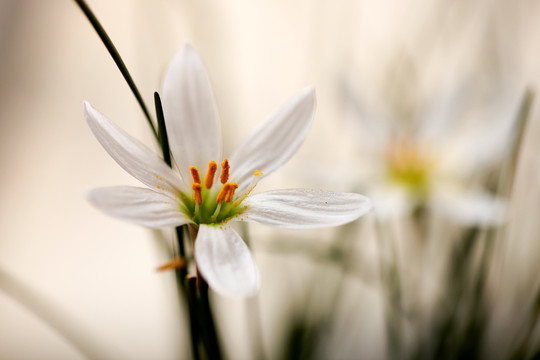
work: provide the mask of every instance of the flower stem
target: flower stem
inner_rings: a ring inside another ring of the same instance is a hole
[[[132,78],[114,44],[100,23],[84,0],[74,0],[94,28],[100,38],[107,49],[131,90],[140,106],[155,137],[159,141],[160,139],[152,120],[149,112]]]
[[[194,360],[200,360],[199,345],[201,342],[200,336],[201,330],[199,326],[199,322],[197,316],[198,311],[194,311],[197,307],[197,286],[195,277],[186,277],[184,284],[188,302],[189,310],[190,325],[191,341],[193,356]]]
[[[186,280],[186,288],[190,313],[192,345],[194,356],[204,359],[222,359],[219,342],[208,295],[209,289],[208,284],[199,272],[195,262],[196,276],[188,276]],[[192,248],[194,249],[198,233],[198,229],[188,225],[189,235],[192,241]]]
[[[187,300],[189,312],[190,330],[193,359],[198,360],[202,358],[208,358],[212,359],[215,357],[204,356],[204,354],[209,354],[209,351],[205,351],[205,343],[204,338],[205,325],[201,320],[201,313],[197,291],[197,281],[198,277],[188,276],[187,267],[182,267],[176,272],[178,286],[180,295]],[[154,96],[155,106],[159,132],[159,138],[164,160],[169,167],[172,167],[168,138],[161,101],[159,94],[155,91]],[[180,257],[185,258],[184,235],[184,226],[177,226],[175,230],[179,251]],[[189,230],[191,239],[195,239],[197,234],[196,230],[190,227]],[[213,332],[215,335],[215,328]]]
[[[375,227],[379,248],[379,268],[382,285],[382,291],[386,298],[384,305],[385,327],[389,357],[390,359],[399,359],[403,358],[403,315],[402,282],[397,252],[395,246],[395,240],[389,232],[385,231],[385,228],[380,220],[376,219]]]
[[[199,295],[198,312],[201,327],[202,338],[206,354],[208,359],[217,360],[222,359],[217,333],[211,308],[208,295],[208,285],[203,279],[199,277],[198,282]]]

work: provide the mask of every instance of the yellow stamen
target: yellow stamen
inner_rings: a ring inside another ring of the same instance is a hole
[[[192,185],[192,188],[194,192],[193,195],[193,200],[200,206],[202,203],[202,191],[201,193],[202,188],[200,183],[195,183],[195,181]]]
[[[208,170],[205,179],[205,187],[208,189],[210,189],[213,185],[214,178],[217,170],[217,166],[216,162],[212,160],[213,161],[210,161],[208,165]]]
[[[179,257],[171,260],[163,264],[156,268],[157,271],[161,271],[175,269],[181,268],[185,267],[186,263],[185,259]]]
[[[230,168],[229,164],[228,159],[225,158],[221,164],[222,169],[221,173],[220,178],[221,183],[223,184],[227,183],[229,176],[229,168]]]
[[[232,202],[234,195],[235,191],[238,187],[238,184],[236,183],[230,183],[230,186],[225,198],[224,202]]]
[[[191,168],[190,166],[190,171],[193,178],[193,182],[198,184],[202,183],[201,182],[198,170],[196,167],[192,166]]]
[[[218,203],[218,204],[224,201],[227,195],[230,190],[231,184],[229,183],[225,183],[222,187],[216,199],[216,203]]]
[[[253,179],[252,180],[248,186],[246,191],[232,204],[236,206],[239,204],[247,197],[256,186],[260,179],[263,174],[260,170],[255,170],[253,175]]]

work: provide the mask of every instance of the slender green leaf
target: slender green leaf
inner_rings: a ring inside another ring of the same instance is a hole
[[[159,137],[154,125],[151,117],[142,97],[120,55],[109,36],[84,0],[75,0],[76,3],[80,8],[94,28],[100,38],[109,52],[115,63],[116,64],[131,90],[140,106],[155,137],[159,142]]]

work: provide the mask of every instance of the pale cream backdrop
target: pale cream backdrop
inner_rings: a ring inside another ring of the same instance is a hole
[[[24,284],[39,296],[31,305],[59,321],[72,335],[92,348],[97,358],[124,359],[172,359],[189,357],[189,338],[183,313],[177,302],[173,273],[157,273],[154,269],[168,257],[150,231],[106,216],[89,205],[84,194],[94,186],[137,183],[109,158],[90,132],[83,118],[82,103],[85,99],[128,132],[155,148],[148,128],[134,98],[94,31],[73,1],[0,0],[0,254],[0,270]],[[315,85],[318,105],[313,128],[300,151],[283,169],[259,185],[257,191],[279,187],[319,187],[348,192],[362,164],[355,163],[354,141],[362,141],[362,135],[346,134],[341,88],[345,83],[365,90],[382,82],[390,59],[404,52],[421,64],[428,44],[435,44],[428,66],[422,67],[424,92],[437,88],[439,78],[465,78],[484,73],[489,79],[492,70],[500,83],[520,89],[525,84],[540,84],[540,6],[534,1],[431,1],[425,0],[343,1],[171,1],[87,0],[121,53],[148,105],[152,108],[152,92],[158,90],[167,62],[185,41],[196,47],[208,69],[223,123],[226,153],[255,126],[301,88]],[[253,225],[250,230],[263,284],[258,302],[214,298],[221,329],[229,331],[223,337],[230,359],[250,359],[253,355],[253,309],[260,308],[265,351],[272,358],[279,358],[280,332],[294,309],[289,308],[312,269],[309,259],[301,255],[279,255],[270,250],[272,241],[331,240],[332,230],[305,233],[270,230]],[[85,355],[10,293],[0,291],[0,359],[84,359]],[[540,129],[537,120],[527,134],[518,205],[514,205],[522,222],[514,230],[523,241],[506,252],[511,271],[507,272],[507,284],[513,284],[514,276],[531,273],[539,259],[538,226],[534,221],[540,205],[538,146]],[[353,277],[348,281],[350,301],[358,303],[356,314],[340,314],[354,322],[344,353],[374,359],[384,353],[381,306],[377,289]]]

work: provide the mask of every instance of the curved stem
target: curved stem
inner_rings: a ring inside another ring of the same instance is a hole
[[[158,142],[161,141],[159,137],[149,112],[132,78],[114,44],[100,23],[84,0],[75,0],[76,3],[85,15],[94,28],[100,38],[126,81],[140,106],[155,137]]]

